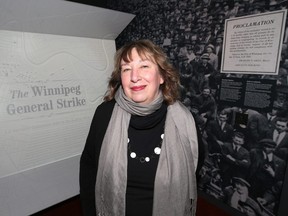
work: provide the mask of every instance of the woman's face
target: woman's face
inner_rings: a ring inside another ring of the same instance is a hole
[[[130,62],[125,62],[122,58],[121,63],[121,81],[122,85],[125,95],[133,101],[137,103],[144,104],[149,104],[158,96],[160,84],[165,83],[160,73],[157,65],[148,59],[142,59],[138,54],[135,48],[133,48],[131,57]]]

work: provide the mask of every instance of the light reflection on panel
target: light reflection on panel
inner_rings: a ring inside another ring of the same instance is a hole
[[[5,31],[0,31],[0,123],[1,127],[0,134],[0,178],[6,176],[66,158],[80,154],[83,148],[89,128],[91,119],[96,107],[101,101],[106,90],[108,77],[112,70],[112,62],[115,49],[114,41],[40,34]]]

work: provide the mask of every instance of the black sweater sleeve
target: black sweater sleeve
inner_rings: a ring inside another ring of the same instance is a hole
[[[114,106],[115,102],[114,100],[109,102],[104,102],[100,105],[97,108],[91,123],[90,128],[84,149],[81,156],[80,161],[80,174],[79,178],[80,186],[80,195],[81,205],[83,216],[96,216],[95,195],[95,186],[97,173],[98,163],[99,156],[103,139],[105,135],[111,116]]]

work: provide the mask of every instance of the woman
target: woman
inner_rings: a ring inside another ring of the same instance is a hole
[[[117,51],[115,58],[115,67],[110,79],[104,102],[98,107],[94,116],[84,150],[81,157],[80,168],[80,194],[84,215],[109,215],[114,216],[143,215],[166,216],[195,215],[196,205],[196,183],[195,172],[198,160],[198,147],[196,130],[193,117],[186,107],[177,101],[178,96],[179,80],[178,73],[168,61],[163,51],[149,40],[140,40],[126,45]]]

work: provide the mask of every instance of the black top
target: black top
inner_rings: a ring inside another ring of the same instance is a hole
[[[128,150],[127,190],[126,193],[126,216],[147,216],[152,215],[154,185],[154,183],[159,156],[160,155],[153,154],[154,148],[160,144],[162,140],[160,135],[164,133],[164,128],[167,110],[167,107],[164,103],[161,108],[155,112],[149,115],[141,117],[139,116],[131,116],[128,132],[130,151]],[[135,152],[139,158],[148,156],[151,160],[148,162],[142,162],[138,159],[129,157],[131,151]]]
[[[80,163],[80,197],[83,216],[96,216],[95,199],[95,187],[99,156],[102,143],[115,103],[115,99],[108,102],[104,102],[98,106],[92,120],[89,132],[84,149],[81,156]],[[145,170],[139,169],[135,165],[136,161],[129,162],[132,159],[128,159],[128,178],[127,201],[129,204],[127,211],[133,213],[136,209],[136,204],[131,202],[131,198],[137,202],[146,197],[145,193],[137,193],[139,196],[139,200],[133,193],[136,184],[150,188],[146,190],[150,201],[143,205],[151,206],[149,212],[152,212],[153,194],[150,192],[153,191],[153,184],[155,176],[155,171],[150,170],[149,166],[156,168],[158,161],[150,161],[151,164],[142,164],[146,168]],[[128,130],[128,137],[130,134],[131,142],[131,148],[137,147],[138,145],[142,146],[140,142],[136,141],[137,137],[133,142],[134,137],[131,136],[130,130],[137,130],[141,131],[137,125],[137,118],[141,119],[142,117],[131,116],[131,124]],[[200,131],[196,124],[196,126],[198,137],[199,157],[197,169],[199,171],[204,161],[204,150]],[[139,182],[134,182],[135,176],[139,174],[141,177],[145,176],[146,180]],[[159,139],[158,135],[147,136],[148,132],[143,132],[143,141],[149,138],[155,137]],[[158,129],[163,129],[160,125],[165,123],[165,118],[160,121]],[[153,122],[154,117],[152,113],[150,117],[145,116]],[[141,149],[135,149],[136,152],[142,153]],[[138,216],[143,209],[136,211]],[[150,141],[145,141],[146,145],[150,143]],[[155,134],[160,133],[156,130]],[[148,215],[152,213],[147,214],[143,213],[143,215]],[[155,113],[156,117],[158,116],[156,111]],[[147,175],[145,171],[149,170]],[[154,123],[158,125],[156,120]],[[131,206],[135,204],[135,208]],[[159,110],[161,111],[163,107]],[[148,146],[147,150],[149,150]]]
[[[108,102],[104,102],[98,106],[96,110],[93,118],[91,123],[89,133],[87,137],[85,146],[80,159],[80,173],[79,177],[80,189],[80,195],[81,205],[83,216],[96,216],[95,195],[95,187],[98,165],[98,161],[100,153],[102,142],[112,114],[113,109],[115,104],[115,100],[113,100]]]

